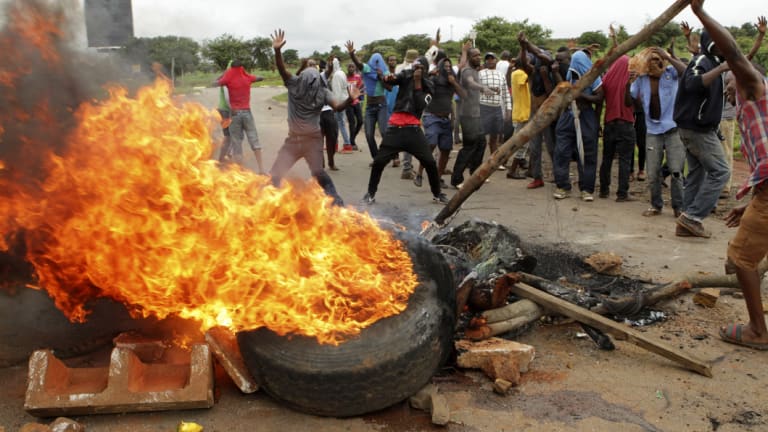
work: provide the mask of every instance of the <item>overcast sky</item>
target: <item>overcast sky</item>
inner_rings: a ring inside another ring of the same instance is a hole
[[[339,0],[302,1],[294,0],[133,0],[134,31],[137,37],[168,35],[188,36],[201,42],[228,33],[247,39],[258,36],[267,37],[278,26],[286,31],[287,48],[298,49],[301,55],[310,55],[314,50],[325,52],[333,45],[343,46],[344,41],[351,38],[359,45],[378,39],[397,38],[407,34],[421,33],[432,34],[439,27],[445,40],[463,38],[477,20],[492,16],[500,16],[510,21],[529,20],[552,30],[553,37],[559,38],[577,36],[585,31],[600,30],[606,32],[611,23],[624,24],[631,35],[640,30],[645,23],[673,4],[673,0],[581,0],[484,1],[432,0],[401,1]],[[709,0],[704,4],[709,13],[726,25],[739,25],[745,22],[756,22],[757,15],[768,15],[768,2],[764,0]],[[695,29],[701,25],[687,8],[675,21],[688,20]]]

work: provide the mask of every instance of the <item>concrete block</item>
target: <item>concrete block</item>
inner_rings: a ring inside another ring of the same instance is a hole
[[[444,426],[448,424],[450,420],[450,409],[446,397],[443,395],[436,393],[432,395],[431,402],[431,407],[432,423],[438,425]]]
[[[243,360],[235,334],[229,330],[223,327],[214,327],[207,331],[205,335],[205,339],[212,351],[214,356],[240,390],[244,393],[249,394],[258,391],[259,387],[255,380],[249,371]]]
[[[163,363],[145,363],[130,349],[117,347],[112,350],[109,367],[95,368],[70,368],[54,356],[50,350],[40,350],[33,352],[29,362],[28,383],[25,402],[25,410],[34,416],[47,417],[67,415],[78,415],[206,408],[213,406],[213,376],[212,359],[209,347],[204,344],[194,344],[185,356],[186,361],[180,361],[179,354],[167,357]]]
[[[710,308],[715,307],[720,295],[720,290],[716,288],[705,288],[702,289],[694,295],[693,300],[694,304]]]
[[[506,395],[510,389],[513,385],[513,383],[509,381],[499,378],[494,381],[493,388],[494,392],[501,395]]]
[[[124,332],[115,337],[113,341],[115,347],[128,349],[134,352],[143,363],[151,363],[160,361],[168,348],[168,344],[161,340],[147,337],[135,332]]]
[[[531,346],[499,338],[491,338],[486,340],[476,342],[465,340],[458,340],[455,345],[458,353],[457,360],[457,366],[464,368],[481,369],[493,380],[501,378],[515,384],[519,383],[520,373],[527,372],[530,362],[535,358],[535,349]]]
[[[429,383],[418,392],[414,395],[409,398],[409,403],[412,408],[425,411],[429,411],[431,408],[431,400],[433,395],[437,394],[438,389],[436,385]]]

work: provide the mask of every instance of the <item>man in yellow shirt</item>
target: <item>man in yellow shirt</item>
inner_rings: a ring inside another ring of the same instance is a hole
[[[521,43],[521,49],[517,67],[511,74],[510,83],[513,106],[511,115],[515,133],[522,129],[529,120],[531,112],[531,94],[529,82],[529,77],[533,70],[526,48],[525,44]],[[507,178],[518,179],[526,179],[525,175],[518,172],[518,168],[525,166],[528,149],[528,142],[523,147],[514,154],[512,163],[507,173]],[[525,35],[521,33],[523,40]]]

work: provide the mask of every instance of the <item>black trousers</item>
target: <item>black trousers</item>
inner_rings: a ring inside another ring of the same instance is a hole
[[[389,125],[387,129],[377,154],[374,159],[369,181],[368,192],[372,197],[376,193],[383,171],[390,161],[400,152],[408,152],[419,161],[426,171],[433,196],[438,196],[441,192],[437,165],[421,127],[416,126],[400,127]]]
[[[481,119],[477,117],[460,116],[460,120],[462,133],[462,147],[458,153],[454,166],[451,180],[451,184],[455,186],[464,182],[464,170],[468,169],[471,175],[482,163],[486,143],[482,128]]]

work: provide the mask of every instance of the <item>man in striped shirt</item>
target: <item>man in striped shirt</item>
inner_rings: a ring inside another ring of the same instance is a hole
[[[480,112],[482,119],[483,133],[488,136],[488,143],[491,154],[497,150],[499,138],[503,131],[502,127],[505,118],[510,115],[512,108],[512,102],[508,85],[504,76],[496,69],[497,59],[495,53],[489,52],[485,54],[485,68],[479,71],[479,83],[484,86],[494,89],[498,89],[498,93],[480,95]]]
[[[768,83],[762,73],[758,71],[740,51],[736,42],[727,30],[704,11],[703,0],[692,0],[691,8],[723,55],[735,77],[726,90],[728,97],[736,101],[737,113],[742,139],[741,150],[750,165],[751,173],[737,193],[738,200],[751,191],[752,197],[747,205],[733,209],[726,217],[726,224],[730,227],[739,227],[735,237],[729,242],[726,272],[735,272],[744,295],[749,317],[748,324],[730,324],[720,329],[720,337],[727,342],[763,350],[768,349],[768,335],[761,298],[759,274],[756,267],[768,250],[768,153]]]

